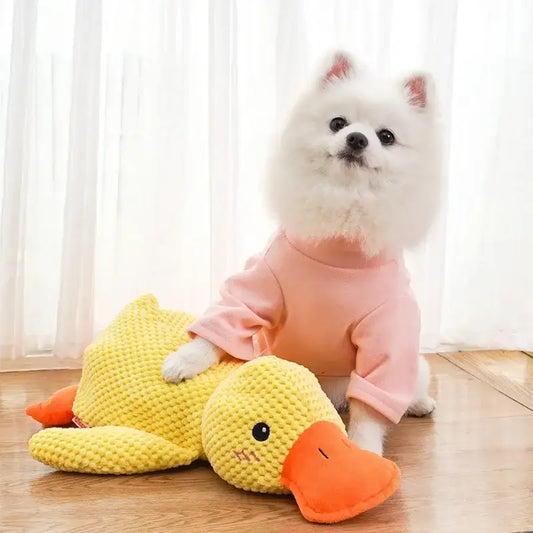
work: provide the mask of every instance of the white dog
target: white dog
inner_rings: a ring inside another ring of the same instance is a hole
[[[225,352],[245,360],[268,352],[304,365],[314,372],[326,392],[338,409],[349,400],[350,414],[348,432],[350,439],[361,447],[381,454],[386,429],[406,412],[420,417],[432,411],[435,403],[428,395],[429,371],[426,361],[418,356],[419,314],[402,258],[402,250],[420,241],[427,231],[438,204],[440,181],[433,85],[428,75],[418,73],[399,81],[381,80],[357,66],[345,52],[334,53],[312,86],[301,97],[292,112],[275,149],[268,177],[269,203],[279,222],[279,232],[263,253],[249,260],[244,271],[228,279],[221,290],[222,298],[191,326],[192,341],[168,356],[163,366],[163,377],[171,383],[190,378],[218,362]]]

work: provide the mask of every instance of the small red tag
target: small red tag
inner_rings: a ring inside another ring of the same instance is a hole
[[[79,428],[89,428],[90,426],[84,423],[79,417],[75,416],[72,418],[72,422]]]

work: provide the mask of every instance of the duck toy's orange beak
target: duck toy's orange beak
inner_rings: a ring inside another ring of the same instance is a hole
[[[281,476],[281,484],[292,492],[303,515],[309,521],[321,523],[335,523],[355,516],[382,503],[397,489],[400,481],[400,471],[395,463],[368,451],[363,450],[351,442],[337,425],[326,421],[320,421],[312,424],[301,434],[292,446],[284,461]]]

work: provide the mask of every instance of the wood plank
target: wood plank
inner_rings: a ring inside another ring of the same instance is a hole
[[[73,369],[81,369],[82,365],[82,359],[73,359],[59,358],[50,354],[46,353],[44,354],[30,354],[22,358],[10,359],[0,359],[0,372],[10,372],[27,371],[48,370]]]
[[[455,365],[481,380],[489,384],[497,390],[533,411],[533,359],[529,357],[520,351],[498,351],[461,352],[441,355]]]
[[[399,463],[403,478],[401,489],[381,506],[339,525],[321,526],[309,524],[301,517],[292,498],[254,494],[236,489],[223,482],[204,462],[167,472],[133,476],[96,476],[60,473],[32,460],[27,451],[27,440],[40,427],[22,413],[25,405],[45,398],[56,389],[77,382],[79,371],[26,372],[0,375],[0,532],[19,531],[41,533],[81,532],[85,533],[157,531],[251,533],[322,532],[433,533],[478,531],[499,533],[533,529],[531,498],[533,478],[530,450],[533,445],[533,413],[439,356],[429,356],[433,373],[432,392],[437,400],[437,409],[431,417],[421,419],[407,418],[392,430],[385,447],[385,454]]]

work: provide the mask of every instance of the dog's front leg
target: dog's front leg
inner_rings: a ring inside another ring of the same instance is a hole
[[[371,451],[379,455],[383,454],[383,442],[390,423],[384,416],[362,402],[352,398],[350,400],[350,414],[348,428],[348,435],[351,441],[363,449]]]
[[[183,345],[175,352],[168,355],[163,364],[162,369],[162,374],[165,381],[177,383],[185,379],[193,378],[198,374],[205,371],[211,366],[219,362],[224,354],[224,352],[207,340],[197,336],[195,339]]]

